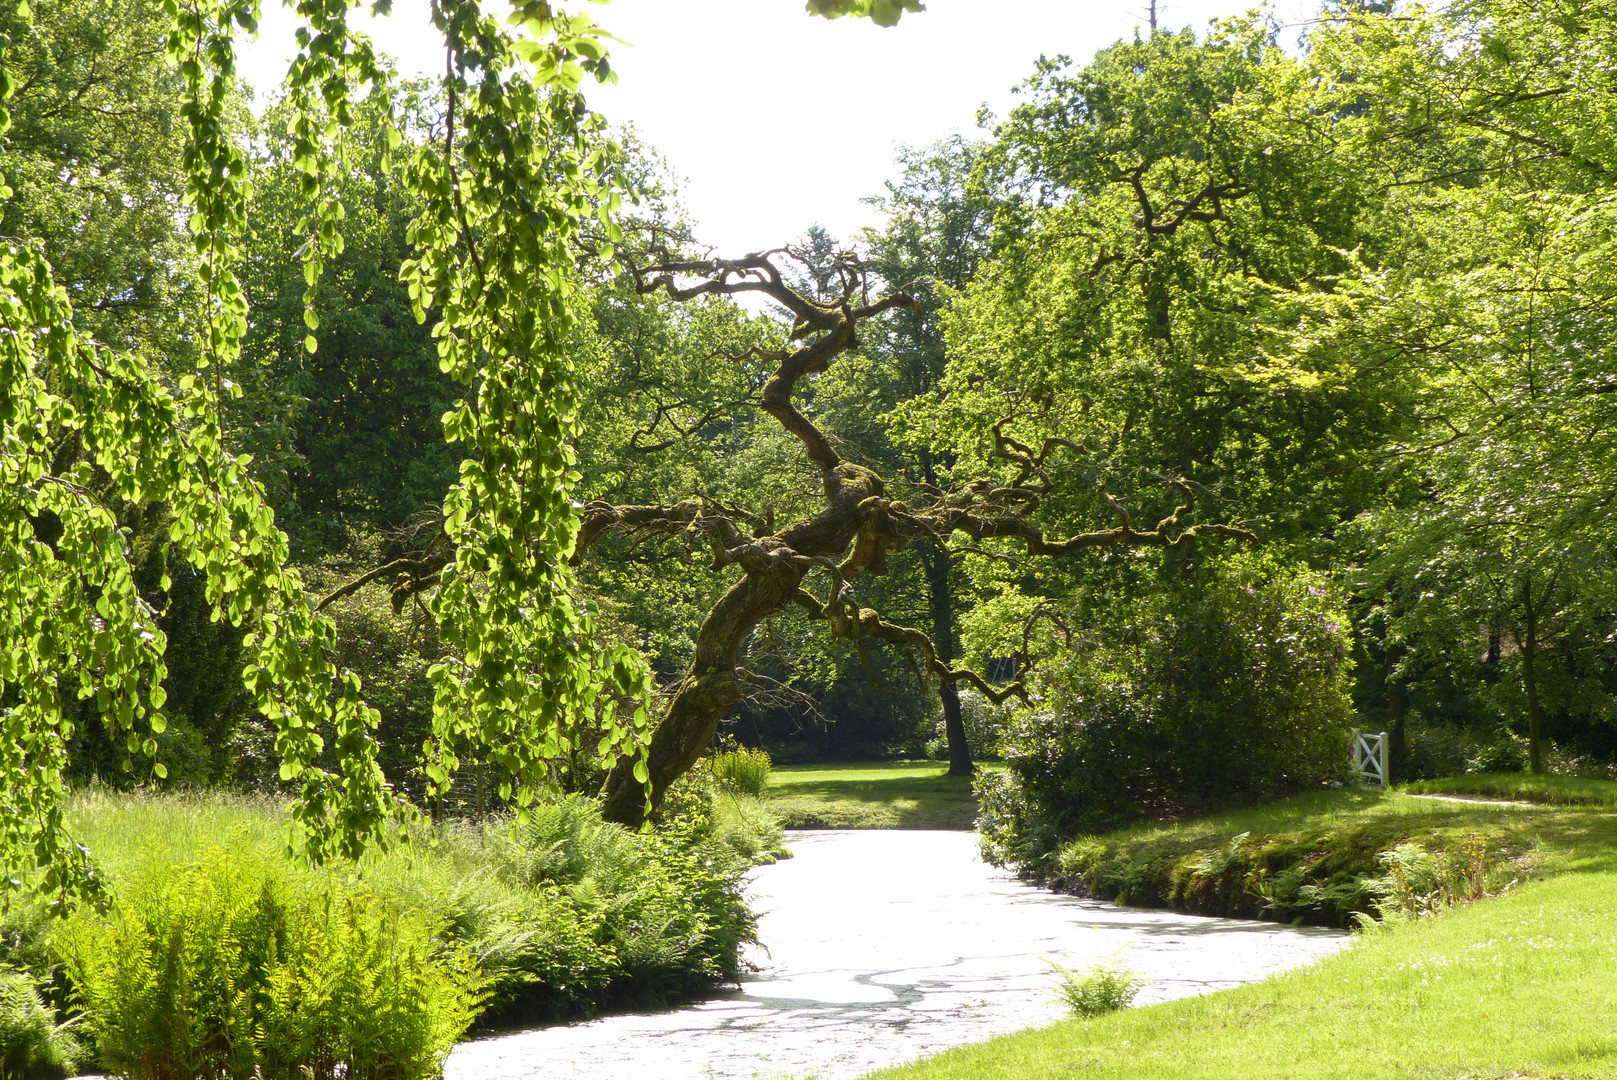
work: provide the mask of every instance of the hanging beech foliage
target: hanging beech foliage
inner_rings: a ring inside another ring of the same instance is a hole
[[[167,54],[184,78],[186,202],[209,314],[195,369],[165,386],[144,357],[115,352],[76,330],[70,300],[38,248],[16,240],[0,251],[0,800],[0,858],[12,888],[39,872],[40,883],[62,896],[95,888],[94,866],[64,830],[64,770],[75,725],[91,713],[162,777],[155,737],[164,730],[164,644],[152,603],[135,588],[128,539],[104,493],[126,504],[167,503],[174,549],[204,573],[216,614],[245,629],[251,660],[243,676],[259,710],[275,724],[282,779],[299,785],[294,817],[303,848],[316,860],[388,839],[403,816],[376,763],[375,712],[364,704],[358,679],[332,664],[333,624],[311,608],[259,486],[225,446],[220,402],[237,391],[222,375],[238,355],[248,313],[237,274],[250,188],[229,120],[238,35],[257,26],[257,0],[169,0]],[[433,783],[446,787],[463,747],[476,747],[505,769],[504,791],[525,804],[546,777],[547,762],[590,731],[589,751],[609,761],[637,751],[645,718],[617,719],[616,702],[644,698],[645,672],[628,652],[595,650],[590,611],[574,601],[567,561],[578,525],[567,492],[576,409],[563,343],[571,327],[573,239],[588,224],[609,242],[614,233],[613,150],[578,93],[585,80],[611,77],[600,32],[588,16],[563,14],[544,1],[517,5],[511,33],[464,0],[439,0],[431,14],[445,41],[444,118],[401,171],[424,209],[411,231],[417,254],[405,270],[419,319],[434,310],[441,363],[467,390],[445,422],[448,437],[466,444],[466,465],[445,506],[446,533],[456,552],[431,605],[462,662],[436,667]],[[304,271],[311,298],[327,258],[341,251],[344,210],[328,179],[343,161],[353,102],[386,86],[371,43],[347,27],[348,0],[301,0],[298,54],[287,76],[294,163],[304,176]],[[83,447],[72,466],[56,467],[64,440]],[[307,349],[318,349],[318,323],[310,307]],[[12,79],[0,69],[0,94],[9,99]],[[331,768],[313,764],[329,745]]]

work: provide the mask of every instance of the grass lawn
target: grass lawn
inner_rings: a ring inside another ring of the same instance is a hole
[[[978,807],[968,778],[947,777],[947,764],[933,761],[902,761],[885,763],[776,766],[764,795],[768,806],[787,828],[838,828],[973,829]]]
[[[1598,805],[1525,807],[1435,802],[1397,793],[1334,792],[1215,818],[1131,830],[1096,839],[1120,852],[1179,841],[1186,849],[1227,850],[1241,832],[1275,830],[1293,835],[1323,827],[1344,830],[1403,827],[1433,843],[1468,832],[1527,855],[1531,872],[1501,895],[1413,921],[1400,920],[1366,932],[1345,951],[1305,969],[1236,990],[1018,1033],[871,1075],[882,1080],[1240,1080],[1262,1078],[1340,1078],[1344,1080],[1617,1077],[1617,812]],[[1554,785],[1531,781],[1526,786],[1543,799]]]

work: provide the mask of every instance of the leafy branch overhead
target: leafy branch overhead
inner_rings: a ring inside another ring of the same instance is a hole
[[[806,9],[809,13],[829,18],[837,18],[847,15],[867,17],[879,25],[888,27],[897,25],[904,12],[918,13],[924,11],[925,7],[921,0],[807,0]]]
[[[305,850],[316,860],[386,842],[409,813],[377,765],[377,713],[363,702],[358,678],[335,665],[333,623],[310,604],[247,459],[230,453],[223,422],[249,317],[240,276],[249,194],[245,156],[232,131],[238,33],[256,28],[254,0],[168,4],[167,56],[179,72],[185,137],[181,166],[206,320],[193,366],[167,387],[145,357],[110,350],[77,329],[70,300],[38,248],[14,244],[0,254],[0,560],[0,719],[5,735],[0,772],[0,860],[10,881],[34,874],[62,894],[95,889],[99,879],[64,829],[65,770],[78,719],[72,698],[88,702],[134,758],[154,758],[165,725],[164,640],[151,605],[135,586],[128,532],[95,492],[110,488],[124,505],[168,504],[172,547],[204,577],[212,611],[247,632],[246,684],[273,731],[281,781],[298,786],[295,816]],[[583,79],[610,77],[602,34],[587,17],[566,15],[542,0],[517,5],[521,38],[465,0],[436,0],[430,14],[444,41],[443,116],[437,136],[414,145],[400,174],[417,207],[404,274],[419,320],[431,316],[441,367],[470,391],[445,420],[446,433],[466,449],[460,479],[446,499],[440,533],[445,549],[430,606],[454,655],[432,668],[435,696],[428,778],[442,788],[469,747],[502,769],[504,794],[525,805],[548,778],[548,762],[589,736],[588,754],[635,757],[645,721],[617,715],[618,702],[644,697],[645,667],[624,648],[596,649],[590,611],[574,602],[566,559],[576,525],[568,493],[577,408],[563,345],[574,324],[574,239],[586,224],[612,238],[618,202],[617,152],[577,92]],[[299,0],[298,52],[286,79],[291,159],[301,178],[306,351],[319,350],[316,290],[328,263],[343,254],[346,211],[336,179],[348,165],[358,101],[390,103],[388,77],[369,42],[346,24],[350,5]],[[64,436],[85,451],[64,469],[56,459]],[[400,150],[398,124],[383,110],[385,145]],[[17,88],[0,52],[0,99]]]

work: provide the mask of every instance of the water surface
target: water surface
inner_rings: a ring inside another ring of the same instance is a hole
[[[758,970],[737,988],[690,1007],[663,1012],[621,1015],[475,1040],[457,1047],[447,1063],[447,1080],[739,1080],[805,1076],[838,1080],[960,1044],[1054,1021],[1065,1013],[1052,997],[1057,980],[1049,961],[1080,968],[1114,957],[1152,981],[1137,999],[1142,1004],[1229,987],[1314,960],[1344,945],[1342,932],[1124,908],[1050,893],[1018,882],[980,861],[975,833],[867,830],[789,833],[793,859],[756,870],[750,879],[762,946],[750,954]]]

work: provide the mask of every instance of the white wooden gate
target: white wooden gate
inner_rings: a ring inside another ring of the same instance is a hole
[[[1350,741],[1350,762],[1355,779],[1362,783],[1372,784],[1386,789],[1390,778],[1388,736],[1386,732],[1368,733],[1353,729]]]

